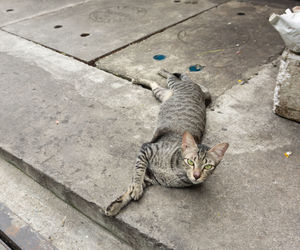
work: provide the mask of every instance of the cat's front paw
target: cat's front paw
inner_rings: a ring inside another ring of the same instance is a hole
[[[118,214],[122,207],[122,204],[119,202],[117,201],[112,202],[106,209],[105,212],[106,215],[112,217],[110,216],[114,216]]]
[[[132,199],[136,200],[140,199],[140,196],[141,198],[143,191],[143,187],[141,183],[141,185],[139,184],[131,184],[130,189],[131,189],[130,192],[131,192],[130,194]]]

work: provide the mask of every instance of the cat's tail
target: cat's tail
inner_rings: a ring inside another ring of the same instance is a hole
[[[118,214],[122,208],[126,206],[132,199],[131,195],[132,191],[132,189],[130,188],[128,188],[127,192],[126,192],[122,195],[119,197],[114,201],[106,208],[105,213],[108,216],[114,216]]]

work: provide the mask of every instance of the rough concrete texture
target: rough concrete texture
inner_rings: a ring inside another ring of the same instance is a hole
[[[163,85],[166,83],[157,75],[157,71],[161,68],[165,68],[172,72],[188,72],[191,65],[201,65],[206,67],[199,72],[190,72],[191,78],[209,88],[210,91],[214,97],[219,96],[227,89],[238,83],[239,80],[245,81],[258,71],[260,65],[279,55],[283,49],[283,43],[278,34],[268,22],[268,17],[272,13],[280,10],[275,8],[247,3],[233,1],[221,5],[187,21],[171,28],[142,42],[135,44],[109,56],[101,59],[96,63],[98,67],[114,74],[136,79],[137,80],[153,80]],[[161,61],[154,61],[153,56],[157,54],[162,54],[166,56],[166,59]]]
[[[43,237],[48,240],[48,247],[51,243],[57,249],[84,249],[88,250],[103,249],[129,249],[131,248],[117,239],[101,227],[55,196],[49,191],[38,184],[8,163],[0,159],[0,189],[6,191],[0,193],[0,204],[5,205],[15,217],[23,220],[26,225]],[[33,240],[27,237],[23,240],[29,242]],[[25,250],[25,245],[21,243],[20,247]]]
[[[20,249],[29,250],[33,249],[48,250],[59,250],[55,247],[48,241],[44,238],[37,232],[32,229],[28,224],[17,215],[13,212],[4,204],[0,201],[0,236],[2,240],[6,242],[11,249]],[[9,196],[9,198],[14,197],[14,196]]]
[[[267,5],[280,8],[291,8],[297,5],[299,5],[299,1],[297,0],[283,0],[285,1],[279,0],[239,0],[237,1],[244,2],[248,2],[256,4],[265,5]]]
[[[203,1],[199,1],[195,4],[176,3],[173,1],[164,1],[132,0],[124,2],[107,0],[94,0],[84,4],[46,15],[41,16],[4,27],[3,29],[39,43],[85,61],[90,61],[113,51],[167,27],[212,7],[216,5],[207,0]],[[63,27],[57,28],[53,28],[59,24]]]
[[[9,250],[9,248],[0,238],[0,250]]]
[[[80,3],[86,2],[86,0],[57,0],[47,1],[25,0],[27,1],[19,0],[1,0],[0,13],[0,26],[4,26],[13,23],[18,22],[22,20],[32,18],[32,17],[59,10],[60,9],[68,7],[73,6]]]
[[[130,243],[137,245],[141,243],[135,238],[129,239],[128,235],[135,235],[137,231],[131,231],[129,227],[103,215],[103,210],[112,200],[115,195],[122,192],[124,187],[130,183],[132,170],[137,151],[144,140],[150,140],[155,122],[158,109],[158,105],[146,89],[136,86],[129,87],[130,83],[101,71],[32,43],[4,32],[0,32],[1,41],[0,46],[1,63],[0,94],[1,95],[0,154],[57,195],[100,223],[109,223],[109,230],[119,231],[125,228],[122,232]],[[149,245],[153,242],[150,238]]]
[[[300,228],[299,214],[300,197],[299,193],[300,161],[300,124],[275,116],[272,112],[273,92],[277,70],[269,65],[247,84],[240,86],[236,86],[217,99],[214,109],[208,111],[207,131],[204,143],[211,145],[221,141],[229,142],[230,146],[224,160],[209,180],[200,186],[189,189],[168,189],[157,186],[148,190],[141,201],[129,206],[120,216],[125,222],[139,228],[141,232],[150,235],[174,249],[298,249],[300,242],[299,232]],[[283,154],[287,151],[294,152],[288,159]]]
[[[277,77],[276,86],[274,93],[274,107],[273,109],[275,113],[283,117],[300,122],[300,56],[293,53],[287,50],[283,53],[281,61],[279,72]]]
[[[299,232],[299,198],[300,124],[280,118],[272,113],[273,93],[277,69],[269,65],[247,84],[235,86],[217,99],[213,108],[208,113],[207,130],[204,142],[210,145],[222,141],[229,141],[230,147],[222,163],[211,178],[201,186],[185,189],[169,189],[158,186],[149,188],[141,200],[130,204],[116,219],[103,216],[103,208],[125,190],[131,179],[131,173],[137,150],[142,142],[149,140],[153,131],[158,107],[150,91],[138,87],[100,71],[19,38],[1,32],[0,52],[1,56],[1,80],[0,89],[1,101],[0,148],[1,156],[12,162],[29,175],[68,202],[137,248],[186,249],[297,249],[300,243]],[[283,155],[286,151],[294,152],[288,159]]]

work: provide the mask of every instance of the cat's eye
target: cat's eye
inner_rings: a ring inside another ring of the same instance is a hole
[[[188,159],[187,158],[187,162],[190,166],[194,166],[194,162],[192,160]]]
[[[213,169],[213,166],[211,165],[206,165],[205,164],[204,169],[209,170]]]

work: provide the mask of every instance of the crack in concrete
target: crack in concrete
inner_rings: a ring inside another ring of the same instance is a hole
[[[218,4],[200,12],[193,15],[189,17],[179,21],[161,29],[151,33],[143,37],[136,40],[121,47],[107,53],[88,62],[88,64],[92,66],[96,66],[95,64],[98,60],[113,54],[122,50],[131,45],[133,45],[141,42],[153,36],[163,32],[166,30],[182,23],[197,16],[207,12],[211,10],[220,6],[221,5],[226,3],[227,2],[222,2],[224,3]]]

